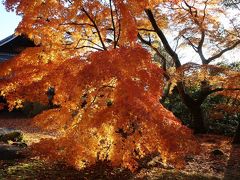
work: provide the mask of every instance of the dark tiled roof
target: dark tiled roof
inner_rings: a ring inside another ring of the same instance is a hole
[[[17,36],[13,34],[0,41],[0,47],[4,45],[10,41],[11,41],[17,37]]]
[[[35,46],[34,42],[30,40],[30,39],[23,35],[17,36],[13,34],[4,39],[0,41],[0,62],[6,61],[7,60],[11,58],[20,53],[20,52],[28,47],[33,47]]]
[[[4,53],[0,53],[0,62],[3,62],[15,56],[16,56],[16,54]]]
[[[0,53],[11,53],[16,54],[20,53],[20,52],[28,47],[33,47],[35,46],[34,42],[30,40],[30,39],[23,35],[17,36],[13,34],[6,38],[0,41]]]

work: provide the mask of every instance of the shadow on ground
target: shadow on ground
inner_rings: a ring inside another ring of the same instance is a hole
[[[152,180],[210,180],[219,180],[219,178],[206,176],[198,174],[190,174],[182,172],[177,170],[171,169],[168,170],[156,167],[148,169],[143,169],[135,173],[135,174],[126,169],[122,168],[114,168],[103,162],[100,162],[87,168],[83,170],[79,171],[62,163],[49,163],[42,161],[34,159],[27,159],[23,160],[0,161],[0,179],[27,179],[48,180],[52,179],[83,180],[131,180],[135,179]]]
[[[102,179],[106,180],[110,179],[119,180],[123,180],[132,179],[134,175],[128,170],[121,168],[113,168],[107,164],[100,162],[83,170],[79,171],[62,163],[54,163],[50,165],[49,163],[37,160],[25,161],[27,160],[12,160],[10,161],[0,161],[0,179],[45,179],[43,180],[50,179],[69,179],[67,180],[75,179],[73,180],[80,179],[98,180]]]
[[[240,145],[233,145],[231,151],[231,152],[227,165],[224,176],[224,180],[240,180]]]

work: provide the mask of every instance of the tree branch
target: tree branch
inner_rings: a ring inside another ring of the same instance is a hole
[[[114,47],[115,49],[117,45],[116,40],[116,31],[114,19],[113,10],[112,4],[112,0],[109,0],[110,5],[111,17],[113,32],[113,37]]]
[[[202,25],[205,19],[206,15],[207,4],[208,0],[207,0],[203,3],[205,4],[203,14],[202,21],[201,25]]]
[[[199,104],[203,103],[203,102],[206,98],[208,96],[211,94],[218,92],[224,91],[225,90],[236,91],[240,90],[240,88],[217,88],[215,89],[204,91],[200,94],[200,96],[197,101],[197,103],[201,103]]]
[[[90,46],[84,45],[86,46],[77,47],[74,49],[80,49],[87,48],[91,48],[97,50],[104,51],[104,49],[97,48],[97,47]]]
[[[118,30],[118,34],[116,42],[117,45],[118,43],[120,38],[121,32],[121,22],[119,18],[118,17],[118,12],[116,8],[116,16],[118,19],[118,27],[119,25]]]
[[[203,30],[201,30],[201,38],[198,44],[197,50],[198,56],[199,54],[201,61],[202,59],[202,64],[208,64],[209,63],[206,59],[203,53],[203,46],[205,38],[205,31]]]
[[[153,28],[158,35],[158,36],[161,40],[165,49],[172,58],[174,61],[176,67],[180,67],[181,65],[181,63],[177,54],[173,50],[170,46],[164,34],[160,28],[159,28],[153,15],[151,10],[149,9],[145,9],[145,11],[151,23]]]
[[[224,49],[217,54],[211,57],[206,60],[207,62],[208,63],[209,63],[214,60],[222,56],[224,53],[233,49],[238,45],[240,44],[240,40],[237,41],[231,46]]]
[[[102,47],[104,50],[108,50],[107,49],[104,43],[99,29],[96,23],[91,17],[88,13],[83,7],[82,10],[85,14],[86,14],[89,19],[93,24],[93,25],[96,30],[100,41],[102,45]]]
[[[152,29],[143,28],[139,28],[136,30],[141,31],[154,32],[156,31]]]
[[[159,57],[163,59],[163,63],[162,67],[163,65],[163,70],[165,71],[164,75],[167,80],[168,80],[170,79],[166,72],[167,72],[166,64],[167,60],[158,50],[157,48],[152,45],[151,41],[147,41],[144,39],[143,38],[140,34],[141,33],[138,33],[138,37],[141,42],[147,45],[155,51]]]
[[[83,26],[89,26],[94,27],[94,25],[89,23],[83,23],[71,22],[68,22],[60,24],[60,26],[69,25]]]
[[[151,23],[153,28],[158,35],[158,36],[161,40],[165,49],[172,58],[175,64],[176,69],[177,68],[181,67],[181,63],[177,54],[171,47],[168,42],[164,34],[160,28],[159,28],[153,15],[151,10],[149,9],[145,9],[145,13],[147,14],[148,18],[149,19]],[[177,85],[177,87],[179,94],[184,102],[188,108],[191,107],[192,107],[192,105],[196,103],[193,98],[192,98],[185,92],[183,83],[182,82],[178,82]]]
[[[192,47],[195,52],[198,52],[198,50],[196,46],[191,42],[191,40],[183,35],[182,36],[187,42],[188,40],[189,45]]]
[[[89,39],[80,38],[79,41],[83,40],[81,41],[87,41],[95,45],[100,48],[103,48],[101,46]]]

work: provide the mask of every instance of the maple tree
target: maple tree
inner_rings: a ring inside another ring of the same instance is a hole
[[[185,127],[168,111],[158,102],[162,86],[161,69],[156,65],[151,63],[150,55],[143,49],[139,47],[131,48],[122,48],[104,52],[96,52],[91,54],[87,61],[82,61],[77,58],[69,59],[62,62],[59,60],[57,65],[51,64],[40,64],[31,66],[27,69],[27,65],[18,69],[12,70],[4,76],[5,80],[9,80],[13,86],[8,86],[9,84],[1,83],[1,90],[8,102],[10,107],[13,106],[17,107],[19,102],[26,100],[43,102],[41,103],[47,103],[47,97],[45,93],[49,86],[56,88],[56,94],[53,101],[54,104],[58,104],[62,107],[55,109],[51,109],[42,113],[34,118],[33,123],[44,130],[57,131],[62,134],[57,140],[46,140],[32,147],[37,151],[54,159],[61,159],[77,167],[81,168],[96,162],[96,160],[110,160],[115,165],[121,165],[135,171],[139,159],[152,152],[160,152],[164,162],[170,162],[177,165],[181,165],[185,153],[195,153],[197,145],[191,134],[190,130]],[[32,57],[31,49],[27,49],[26,52],[5,64],[11,67],[9,64],[23,60],[30,64],[27,57]],[[26,77],[30,81],[31,83],[26,82]],[[125,58],[130,56],[131,60]]]
[[[160,17],[168,17],[168,29],[175,33],[177,42],[176,47],[186,46],[190,46],[200,58],[202,66],[197,65],[193,63],[182,65],[177,49],[171,46],[163,29],[158,23],[159,16],[155,15],[155,11],[151,9],[145,9],[146,14],[151,24],[150,29],[145,29],[145,32],[138,35],[141,41],[152,49],[162,59],[163,69],[166,71],[165,76],[168,81],[166,95],[167,96],[170,90],[175,86],[184,104],[185,104],[192,115],[192,124],[193,128],[196,133],[201,133],[206,131],[201,105],[208,96],[226,89],[235,91],[239,91],[239,72],[235,72],[229,71],[229,75],[224,73],[228,78],[225,78],[221,71],[212,76],[211,71],[221,70],[220,69],[209,64],[213,62],[229,51],[234,49],[240,44],[239,33],[239,20],[236,18],[237,14],[233,17],[229,16],[220,3],[220,1],[187,1],[185,0],[176,2],[167,1],[159,6],[165,10]],[[171,58],[175,67],[175,71],[171,67],[169,72],[166,66],[168,64],[169,58],[167,58],[161,54],[153,40],[156,36],[159,38],[165,50]],[[197,97],[189,91],[189,86],[197,83],[198,89],[198,95]],[[220,18],[228,17],[230,26],[226,28]],[[234,82],[230,82],[234,79]]]
[[[63,1],[48,0],[44,1],[8,0],[4,2],[8,10],[15,9],[17,13],[22,15],[23,19],[17,30],[18,33],[24,33],[34,40],[39,47],[29,48],[13,59],[1,65],[1,95],[6,99],[9,109],[20,108],[24,101],[36,101],[46,104],[50,102],[46,92],[50,89],[54,89],[52,101],[58,108],[50,109],[40,114],[33,119],[33,124],[45,130],[59,132],[59,138],[43,140],[39,143],[32,146],[38,155],[44,155],[51,159],[63,160],[79,168],[93,164],[98,160],[110,160],[113,165],[120,165],[128,168],[133,171],[138,168],[138,162],[145,156],[154,152],[159,152],[164,163],[171,163],[179,167],[183,165],[185,154],[198,152],[197,144],[189,129],[183,125],[172,113],[164,108],[158,101],[162,93],[163,80],[161,68],[152,62],[150,54],[137,44],[137,24],[134,17],[141,16],[145,7],[156,7],[160,1],[144,1],[140,3],[136,0],[126,1],[119,0],[109,1]]]

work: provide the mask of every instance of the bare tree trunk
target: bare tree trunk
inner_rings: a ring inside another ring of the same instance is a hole
[[[202,105],[200,104],[196,104],[194,105],[190,108],[189,109],[192,116],[192,120],[191,122],[192,130],[193,128],[195,134],[204,133],[206,133],[206,127],[204,121],[204,117],[200,106]]]
[[[194,133],[198,134],[199,133],[204,133],[206,132],[206,128],[204,124],[204,117],[202,113],[201,105],[204,100],[204,99],[200,101],[200,100],[198,101],[194,100],[191,96],[186,93],[184,89],[183,85],[181,82],[177,84],[178,91],[181,98],[183,102],[187,107],[191,114],[192,118],[191,126],[194,132]]]
[[[239,121],[238,127],[237,127],[233,141],[233,144],[240,144],[240,123]]]

